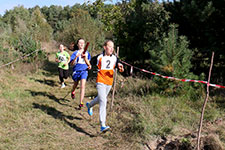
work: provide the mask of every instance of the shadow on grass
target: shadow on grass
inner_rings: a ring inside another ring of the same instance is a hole
[[[52,80],[45,80],[47,79],[42,80],[33,78],[30,79],[36,81],[34,82],[39,82],[39,83],[48,85],[54,87],[52,86],[57,86],[57,85],[56,81]]]
[[[39,109],[56,119],[58,119],[64,122],[72,128],[79,132],[83,133],[91,137],[94,137],[94,135],[92,135],[86,132],[86,131],[79,127],[75,124],[68,121],[67,120],[67,119],[72,120],[76,119],[77,120],[82,120],[82,118],[76,117],[65,115],[61,112],[54,108],[46,105],[42,105],[35,103],[33,103],[33,108]]]
[[[44,64],[43,68],[46,72],[43,73],[44,75],[50,77],[48,76],[53,76],[58,75],[58,64],[55,62],[51,62],[47,60],[44,62]]]
[[[42,74],[47,77],[51,77],[60,75],[59,74],[58,69],[58,64],[54,62],[46,61],[45,60],[44,65],[42,69],[45,71]],[[45,79],[42,81],[43,80],[33,79],[37,82],[43,83],[48,85],[51,86],[57,86],[57,82],[52,80],[45,80]],[[72,78],[72,68],[70,65],[69,71],[69,75],[67,79],[63,79],[65,80],[65,84],[71,85],[72,87],[73,83],[73,80],[72,82],[70,81]],[[60,82],[59,78],[58,81],[59,82]]]
[[[95,98],[98,94],[97,92],[89,92],[91,93],[87,93],[84,97],[89,98],[91,98],[91,100]]]
[[[55,76],[59,74],[58,71],[58,64],[56,62],[52,62],[47,60],[48,61],[45,61],[43,66],[43,70],[44,70],[46,71],[42,74],[48,77],[51,76]],[[72,73],[72,68],[73,67],[69,66],[69,79],[71,77]]]
[[[59,99],[52,94],[50,94],[46,92],[40,92],[29,90],[25,90],[30,92],[32,96],[40,96],[49,97],[47,98],[51,99],[60,104],[63,105],[70,106],[67,104],[61,103],[61,101],[68,102],[70,101],[66,99],[65,99],[69,94],[71,92],[66,93],[68,94],[66,95],[62,98],[59,98]]]

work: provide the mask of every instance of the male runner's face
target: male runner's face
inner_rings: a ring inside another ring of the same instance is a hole
[[[105,47],[104,45],[105,52],[107,56],[112,55],[112,54],[114,50],[114,43],[110,41],[109,41]]]
[[[85,43],[86,42],[82,39],[80,39],[78,43],[78,48],[80,49],[84,49]]]

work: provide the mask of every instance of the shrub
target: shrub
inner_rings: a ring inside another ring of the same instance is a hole
[[[19,54],[18,52],[10,50],[7,48],[3,48],[2,44],[1,46],[0,44],[0,65],[3,65],[13,61],[14,60],[18,58]]]
[[[24,33],[26,34],[22,34],[18,37],[20,38],[16,38],[12,39],[12,43],[16,51],[20,52],[22,56],[32,53],[26,60],[26,62],[32,62],[41,61],[45,59],[46,59],[46,54],[41,49],[41,45],[40,42],[38,42],[34,40],[33,39],[28,33]],[[36,50],[40,50],[41,51],[38,51]],[[36,51],[38,52],[35,52]]]
[[[170,30],[167,36],[164,36],[164,38],[160,43],[159,49],[158,50],[154,50],[151,54],[155,59],[151,61],[151,63],[155,70],[159,70],[157,71],[163,75],[170,76],[182,79],[200,79],[203,77],[199,77],[193,74],[190,70],[192,66],[191,61],[191,60],[193,53],[189,48],[188,50],[188,44],[189,44],[187,40],[184,36],[178,36],[178,32],[176,28],[176,25],[171,25]],[[202,86],[198,84],[176,81],[177,80],[169,80],[161,78],[155,77],[154,80],[159,86],[158,87],[162,93],[169,95],[183,95],[187,96],[192,99],[196,99],[199,98],[199,94],[201,97],[201,91]]]
[[[102,46],[105,39],[105,36],[103,31],[103,23],[102,25],[99,21],[92,18],[91,17],[88,13],[87,11],[82,10],[78,9],[74,14],[73,18],[70,19],[68,23],[64,26],[64,28],[62,32],[60,31],[56,33],[56,39],[59,41],[68,45],[72,42],[76,42],[78,38],[84,38],[85,40],[90,42],[89,51],[94,50],[102,49]]]

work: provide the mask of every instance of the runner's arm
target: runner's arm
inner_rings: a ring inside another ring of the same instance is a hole
[[[66,63],[69,64],[70,62],[70,55],[68,55],[68,58]]]
[[[57,53],[56,56],[55,60],[58,64],[60,61],[58,58]]]
[[[77,59],[80,55],[79,53],[74,53],[74,54],[73,53],[71,57],[70,60],[71,58],[70,63],[71,65],[75,65],[75,63]],[[74,56],[75,55],[76,55],[75,59]],[[74,59],[73,60],[73,58],[74,58]]]

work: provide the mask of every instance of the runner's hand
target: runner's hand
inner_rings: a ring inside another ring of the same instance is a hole
[[[88,65],[88,69],[91,70],[92,66],[90,65]]]
[[[86,54],[83,54],[82,52],[81,57],[82,58],[86,57]]]
[[[81,56],[82,55],[78,52],[76,56],[77,57]]]
[[[119,72],[124,72],[124,69],[122,64],[120,63],[118,63]]]

